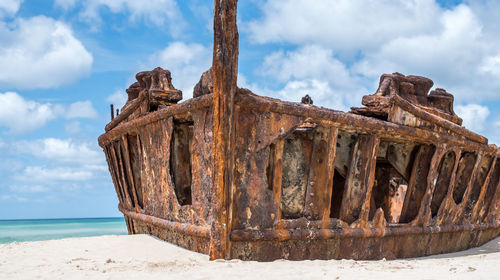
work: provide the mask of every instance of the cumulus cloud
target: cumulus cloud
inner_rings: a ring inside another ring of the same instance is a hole
[[[64,10],[68,10],[74,8],[77,2],[77,0],[55,0],[54,5],[63,9]]]
[[[90,101],[76,102],[69,105],[42,103],[26,99],[14,92],[8,92],[4,93],[0,93],[0,127],[5,127],[9,128],[11,132],[19,134],[29,132],[40,128],[50,121],[61,117],[70,118],[94,118],[97,114]]]
[[[12,92],[8,92],[0,95],[0,126],[7,127],[9,128],[11,132],[20,133],[34,130],[44,126],[47,122],[56,118],[60,109],[49,103],[44,104],[33,101],[27,100],[16,93]]]
[[[11,192],[18,193],[41,193],[46,192],[50,190],[47,186],[37,185],[17,185],[13,186],[10,186],[9,188]]]
[[[278,42],[285,42],[299,44],[314,42],[330,46],[336,50],[349,53],[357,49],[374,48],[392,38],[407,34],[416,34],[424,32],[432,32],[440,10],[439,6],[432,0],[390,1],[364,1],[342,0],[338,1],[322,0],[315,0],[313,5],[310,0],[286,0],[278,1],[269,0],[260,6],[263,14],[262,18],[249,22],[247,28],[254,40],[259,43]]]
[[[25,181],[42,182],[65,181],[85,181],[93,178],[95,176],[91,171],[79,168],[59,167],[54,168],[50,168],[39,166],[26,166],[22,174],[18,175],[18,180]]]
[[[80,17],[86,21],[93,24],[101,24],[100,12],[104,8],[113,13],[128,13],[130,21],[144,20],[147,22],[160,26],[167,24],[169,29],[174,35],[178,35],[184,26],[185,24],[181,16],[181,12],[175,0],[150,0],[146,1],[128,0],[88,0],[83,2],[84,10],[80,13]]]
[[[149,68],[153,67],[160,66],[171,71],[174,85],[177,88],[183,91],[184,98],[188,98],[192,97],[193,88],[200,78],[202,73],[208,69],[211,65],[212,58],[211,49],[202,45],[194,43],[190,44],[187,44],[183,42],[175,42],[170,44],[163,50],[152,56]]]
[[[77,118],[96,118],[98,115],[97,111],[94,108],[91,102],[89,101],[78,101],[80,102],[76,102],[69,105],[66,111],[66,118],[72,119]]]
[[[281,89],[275,90],[250,88],[254,90],[258,93],[272,96],[291,101],[299,102],[303,96],[307,94],[311,96],[315,105],[327,107],[339,110],[346,110],[351,106],[358,105],[362,95],[368,93],[363,84],[363,80],[351,73],[347,65],[335,57],[335,53],[331,49],[316,45],[307,45],[293,51],[279,51],[272,53],[265,58],[261,69],[260,74],[269,80],[277,82],[282,85]]]
[[[105,158],[99,150],[88,143],[83,142],[82,144],[71,139],[67,139],[47,138],[45,139],[40,139],[32,141],[22,141],[15,144],[16,150],[20,153],[30,154],[38,158],[48,159],[53,162],[74,163],[85,165],[103,163]]]
[[[0,21],[0,63],[0,87],[11,87],[22,89],[51,88],[71,83],[80,78],[89,74],[92,66],[93,58],[78,39],[74,37],[72,30],[69,26],[59,21],[43,16],[38,16],[28,19],[17,18],[11,25]]]
[[[463,118],[463,125],[467,128],[479,132],[483,131],[485,123],[490,113],[488,107],[476,104],[469,104],[463,105],[456,106],[455,110],[457,114]]]
[[[313,45],[332,51],[335,59],[344,64],[351,76],[361,78],[361,87],[374,89],[376,81],[381,74],[397,72],[431,77],[437,86],[445,88],[456,96],[459,103],[475,103],[499,98],[500,81],[497,77],[500,73],[500,37],[498,32],[500,3],[493,1],[474,1],[443,8],[435,0],[411,1],[382,1],[342,0],[338,1],[318,0],[312,5],[308,0],[285,0],[281,1],[267,0],[261,5],[262,17],[247,23],[243,30],[249,33],[256,43],[286,43],[298,46],[292,52],[298,52],[306,46]],[[273,76],[281,81],[299,75],[302,70],[289,68],[271,67],[272,69],[285,71]],[[324,61],[318,65],[310,64],[318,69],[326,70],[324,65],[336,65],[330,61]],[[340,88],[333,81],[335,76],[331,75],[328,81],[336,91]],[[344,72],[340,66],[337,71],[341,77]],[[266,69],[269,61],[264,61],[262,69]],[[277,54],[279,58],[288,54]],[[299,58],[287,57],[291,61]],[[318,71],[317,75],[322,76],[322,72]]]
[[[369,53],[353,67],[362,74],[371,77],[376,77],[381,73],[400,72],[421,75],[430,77],[441,87],[445,87],[461,99],[470,100],[479,96],[483,98],[490,98],[496,95],[495,85],[487,81],[487,77],[480,71],[481,63],[483,72],[490,72],[495,71],[496,67],[495,59],[488,58],[491,46],[487,42],[482,40],[482,25],[468,6],[460,5],[454,9],[443,13],[440,21],[442,29],[440,33],[428,35],[410,36],[396,38],[380,47],[379,50]],[[470,91],[477,91],[481,89],[478,95],[471,95]],[[484,89],[485,85],[494,86],[488,90]]]
[[[3,17],[9,17],[15,15],[19,9],[20,6],[22,2],[22,0],[1,0],[0,3],[0,19]]]

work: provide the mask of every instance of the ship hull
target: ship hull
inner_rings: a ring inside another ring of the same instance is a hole
[[[226,258],[263,261],[279,259],[301,260],[306,259],[360,259],[364,260],[406,258],[453,252],[478,246],[500,235],[500,165],[497,161],[498,149],[485,143],[478,136],[428,129],[428,122],[409,126],[332,110],[257,96],[245,90],[239,90],[234,102],[235,129],[232,149],[229,155],[233,160],[232,185],[223,196],[215,191],[218,183],[212,175],[217,162],[213,155],[213,108],[211,95],[202,96],[122,123],[101,136],[99,142],[106,155],[120,204],[119,208],[125,216],[130,234],[150,234],[193,251],[210,254],[220,237],[214,233],[214,222],[221,218],[213,213],[222,207],[229,217],[224,222],[228,245],[224,248]],[[384,178],[397,178],[387,183]]]

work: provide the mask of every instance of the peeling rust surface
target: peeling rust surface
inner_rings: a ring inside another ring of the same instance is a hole
[[[183,247],[217,258],[268,261],[279,259],[388,259],[413,257],[458,251],[480,245],[500,235],[500,150],[485,138],[462,127],[462,119],[453,111],[453,95],[442,89],[430,90],[434,83],[426,77],[383,74],[377,92],[362,99],[363,108],[354,108],[348,113],[315,106],[308,95],[294,103],[261,96],[237,87],[238,51],[238,33],[236,23],[237,0],[215,1],[213,66],[202,75],[192,94],[194,98],[180,103],[183,94],[173,87],[170,71],[159,68],[137,74],[137,81],[128,88],[129,101],[115,117],[112,106],[112,119],[98,141],[103,149],[129,234],[150,234]]]

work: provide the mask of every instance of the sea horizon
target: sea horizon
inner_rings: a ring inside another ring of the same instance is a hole
[[[67,238],[100,236],[107,235],[124,235],[128,234],[126,227],[125,221],[123,217],[96,217],[92,218],[59,218],[37,219],[18,219],[0,220],[0,244],[16,242],[42,241],[49,240],[54,240]]]

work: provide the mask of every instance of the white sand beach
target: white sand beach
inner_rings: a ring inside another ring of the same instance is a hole
[[[305,261],[295,262],[282,260],[269,263],[245,262],[237,260],[225,261],[209,261],[207,256],[186,250],[146,235],[137,235],[133,236],[107,236],[4,244],[0,244],[0,279],[185,279],[302,279],[410,279],[500,279],[500,237],[479,248],[457,253],[413,259],[390,261],[355,261],[351,260]]]

